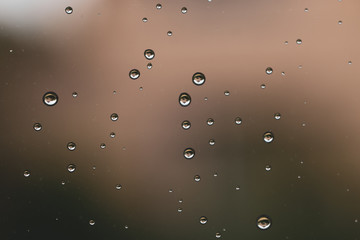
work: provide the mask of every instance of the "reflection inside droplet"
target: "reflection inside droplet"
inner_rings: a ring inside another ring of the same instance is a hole
[[[257,225],[259,229],[264,230],[268,229],[271,225],[271,221],[269,217],[265,216],[260,216],[257,221]]]
[[[44,104],[48,106],[54,106],[58,101],[58,97],[56,93],[54,92],[48,92],[44,94],[43,99]]]
[[[191,148],[188,148],[184,150],[184,157],[187,159],[192,159],[194,156],[195,155],[195,151]]]
[[[202,224],[206,224],[208,220],[207,217],[203,216],[201,217],[200,218],[200,223]]]
[[[139,78],[140,77],[140,73],[139,70],[135,69],[132,69],[129,73],[129,77],[134,80]]]
[[[189,94],[185,93],[181,93],[179,97],[179,101],[180,105],[184,107],[189,106],[191,102],[191,98]]]
[[[269,143],[273,141],[274,140],[274,136],[273,136],[272,132],[267,132],[265,133],[264,134],[264,138],[263,138],[266,143]]]

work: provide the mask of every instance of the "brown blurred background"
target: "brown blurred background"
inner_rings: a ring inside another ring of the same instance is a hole
[[[0,147],[1,186],[0,191],[0,239],[215,239],[218,231],[223,239],[360,239],[360,218],[359,101],[360,2],[356,0],[279,0],[275,1],[199,0],[194,1],[110,0],[47,1],[1,0],[0,5]],[[256,218],[264,213],[272,218],[272,227],[264,232],[256,227]],[[47,91],[56,92],[60,99],[55,106],[48,107],[41,100]],[[192,99],[190,106],[181,108],[177,99],[182,92],[188,92]],[[207,81],[201,86],[193,85],[191,78],[196,71],[204,73]],[[183,150],[190,146],[197,152],[193,159],[185,160]],[[270,145],[262,140],[265,131],[273,131],[275,139]],[[138,69],[142,75],[136,81],[129,78],[130,69]],[[143,56],[146,49],[153,49],[156,57],[150,61]],[[188,131],[180,128],[183,119],[192,122]],[[75,152],[66,148],[67,142],[76,142]],[[37,132],[32,128],[35,122],[41,123],[42,130]],[[68,164],[76,164],[76,172],[68,173]],[[198,220],[202,215],[208,218],[207,224],[201,225]],[[119,114],[119,121],[110,121],[111,113]],[[235,117],[242,117],[242,125],[234,124]],[[215,120],[213,127],[206,124],[208,117]],[[275,70],[270,76],[265,73],[267,66]],[[73,14],[64,13],[67,6],[73,7]],[[276,112],[281,113],[281,120],[273,119]],[[194,175],[200,175],[202,181],[194,182]],[[187,14],[180,13],[182,6],[187,8]],[[210,138],[215,140],[215,146],[208,145]],[[30,177],[24,177],[24,170],[30,171]],[[265,165],[271,165],[271,171],[265,171]],[[116,184],[122,184],[122,190],[116,190]],[[94,227],[89,224],[90,220],[96,221]],[[110,132],[115,132],[115,138],[110,138]],[[147,70],[148,61],[154,65]],[[107,144],[105,149],[100,148],[101,143]],[[163,8],[155,9],[159,2]],[[295,44],[301,38],[302,44]]]

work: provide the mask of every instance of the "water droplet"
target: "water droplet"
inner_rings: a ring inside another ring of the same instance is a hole
[[[40,123],[36,123],[33,125],[33,129],[36,131],[40,131],[42,129],[42,125]]]
[[[182,122],[182,128],[186,130],[190,129],[191,125],[190,121],[186,120]]]
[[[341,19],[339,22],[338,20],[338,24],[341,25],[342,23]]]
[[[144,51],[144,55],[146,59],[151,60],[155,57],[155,54],[153,50],[149,49],[148,49]]]
[[[192,80],[195,85],[199,86],[204,84],[206,80],[205,76],[204,74],[200,72],[196,72],[192,77]]]
[[[167,34],[168,36],[172,36],[172,31],[168,31]]]
[[[305,8],[304,11],[307,12],[310,10],[307,8]]]
[[[181,11],[183,14],[187,13],[187,9],[188,8],[184,7],[181,9]]]
[[[195,175],[194,179],[197,183],[198,182],[201,180],[199,175]]]
[[[270,165],[266,165],[265,169],[266,171],[270,171],[271,170],[271,166]]]
[[[215,140],[214,139],[210,139],[209,142],[209,143],[211,146],[215,145]]]
[[[67,168],[70,173],[74,172],[76,168],[77,167],[73,164],[69,164]]]
[[[191,159],[195,156],[195,152],[192,148],[188,148],[184,150],[184,154],[183,154],[186,159]]]
[[[162,7],[162,5],[161,4],[157,4],[156,7],[159,11]]]
[[[299,65],[298,68],[301,69],[302,69],[302,65]]]
[[[139,70],[135,69],[132,69],[129,73],[129,77],[134,80],[139,78],[140,77],[140,73]]]
[[[73,142],[69,142],[67,145],[68,150],[73,151],[76,149],[76,144]]]
[[[213,175],[215,177],[219,176],[217,175],[219,174],[215,172]]]
[[[148,63],[147,66],[148,69],[150,70],[152,67],[152,63]]]
[[[355,219],[355,223],[358,223],[358,219]]]
[[[113,132],[111,132],[110,135],[111,138],[115,138],[115,133]]]
[[[281,114],[277,112],[277,113],[274,114],[274,118],[277,120],[279,120],[281,118]]]
[[[69,6],[65,8],[65,11],[67,14],[71,14],[73,12],[73,8]]]
[[[221,238],[221,233],[218,232],[215,234],[216,238]]]
[[[116,93],[116,91],[113,91],[114,96]]]
[[[122,185],[118,184],[114,187],[118,190],[120,190],[122,187]]]
[[[288,45],[288,41],[285,41],[284,44],[287,45]]]
[[[179,199],[178,203],[179,201],[179,203],[183,203],[183,199]]]
[[[105,149],[106,148],[106,144],[105,143],[101,143],[100,146],[101,149]]]
[[[72,95],[75,99],[78,95],[78,93],[77,92],[73,92]]]
[[[111,120],[113,121],[117,121],[118,119],[118,114],[114,113],[112,113],[110,117]]]
[[[48,106],[52,106],[56,105],[58,101],[58,97],[56,93],[54,92],[48,92],[44,94],[43,99],[44,104]]]
[[[206,224],[208,220],[207,217],[203,216],[201,217],[200,218],[200,223],[204,225],[205,224]]]
[[[142,20],[145,24],[148,20],[145,16]]]
[[[129,228],[128,225],[125,225],[124,228],[127,229]]]
[[[269,143],[273,141],[274,140],[274,136],[273,136],[272,132],[265,132],[263,137],[265,138],[263,138],[266,143]]]
[[[240,125],[242,123],[242,119],[240,117],[236,117],[235,119],[235,123],[236,125]]]
[[[95,225],[95,221],[94,220],[90,220],[89,223],[91,226]]]
[[[348,61],[349,66],[351,63],[352,65],[352,61]]]
[[[184,210],[183,209],[179,207],[177,211],[180,213]]]
[[[237,185],[235,188],[236,191],[239,191],[240,189],[239,185],[238,187]]]
[[[261,84],[260,88],[261,86],[261,89],[265,89],[266,87],[266,85],[265,84]]]
[[[296,42],[298,45],[302,44],[302,40],[301,39],[297,39]]]
[[[180,105],[184,107],[189,106],[191,102],[191,98],[189,94],[185,93],[181,93],[179,97],[179,101]]]
[[[282,72],[281,75],[285,76],[285,72]]]
[[[271,221],[269,217],[265,216],[260,216],[257,220],[257,225],[259,229],[264,230],[268,229],[271,225]]]
[[[26,170],[24,172],[24,176],[27,177],[31,176],[30,175],[30,172]]]
[[[207,125],[212,126],[214,123],[214,119],[210,118],[207,120]]]
[[[230,94],[230,92],[226,90],[225,92],[224,90],[224,95],[227,96],[231,95]]]
[[[206,97],[204,97],[204,100],[207,101],[209,99]]]
[[[173,189],[169,189],[169,193],[172,193],[173,191]]]
[[[61,184],[64,185],[65,185],[65,181],[61,181]]]
[[[266,68],[266,74],[270,75],[271,74],[273,73],[273,69],[271,67],[267,67],[269,68]]]

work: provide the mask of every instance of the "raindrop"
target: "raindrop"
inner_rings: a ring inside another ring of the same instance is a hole
[[[100,146],[101,149],[105,149],[106,148],[106,144],[105,143],[101,143]]]
[[[24,176],[27,177],[31,176],[30,175],[30,172],[26,170],[24,172]]]
[[[169,189],[169,193],[172,193],[173,191],[173,189]]]
[[[341,19],[339,22],[338,20],[338,24],[341,25],[342,23]]]
[[[185,93],[181,93],[179,97],[179,101],[180,105],[184,107],[189,106],[191,102],[191,98],[189,94]]]
[[[203,216],[201,217],[200,218],[200,223],[204,225],[205,224],[206,224],[208,220],[207,217]]]
[[[61,184],[64,185],[65,185],[65,181],[62,181]]]
[[[118,190],[120,190],[122,187],[122,185],[118,184],[114,187]]]
[[[298,45],[302,44],[302,40],[301,39],[297,39],[296,42]]]
[[[139,78],[140,77],[140,73],[139,70],[135,69],[132,69],[129,73],[129,77],[134,80]]]
[[[352,65],[352,61],[348,61],[349,66],[351,63]]]
[[[219,174],[215,172],[213,175],[215,177],[219,176],[217,175]]]
[[[214,119],[210,118],[207,120],[207,125],[212,126],[214,123]]]
[[[198,182],[201,180],[199,175],[195,175],[194,179],[197,183]]]
[[[304,11],[307,12],[310,10],[307,8],[305,8]]]
[[[33,125],[33,129],[36,131],[40,131],[42,129],[42,125],[40,123],[36,123]]]
[[[156,5],[156,7],[159,11],[162,7],[162,6],[160,3]]]
[[[178,201],[179,203],[183,203],[183,199],[179,199]]]
[[[216,238],[221,238],[221,233],[218,232],[215,234]]]
[[[186,130],[190,129],[191,125],[190,121],[186,120],[182,122],[182,128]]]
[[[151,60],[155,57],[155,54],[153,50],[149,49],[148,49],[144,51],[144,55],[146,59]]]
[[[127,229],[129,228],[128,225],[125,225],[124,228]]]
[[[192,159],[194,156],[195,155],[195,151],[191,148],[186,148],[188,149],[185,149],[183,154],[186,159]]]
[[[44,104],[48,106],[52,106],[56,105],[58,101],[58,97],[56,93],[54,92],[48,92],[44,94],[43,99]]]
[[[73,12],[73,8],[69,6],[65,8],[65,11],[67,14],[71,14]]]
[[[266,171],[270,171],[271,170],[271,166],[270,165],[266,165],[265,169]]]
[[[236,185],[235,190],[239,191],[241,189],[239,188],[241,187],[237,186]]]
[[[168,36],[172,36],[172,31],[168,31],[167,34]]]
[[[266,87],[266,85],[265,84],[261,84],[260,88],[261,86],[261,89],[265,89]]]
[[[209,142],[209,143],[211,146],[215,145],[215,140],[214,139],[210,139]]]
[[[145,24],[148,20],[145,16],[142,20]]]
[[[143,89],[143,87],[139,87],[139,90],[142,91]]]
[[[111,132],[110,135],[111,138],[115,138],[115,133],[113,132]]]
[[[68,150],[73,151],[75,150],[76,146],[77,145],[73,142],[69,142],[67,145]]]
[[[67,168],[70,173],[74,172],[76,168],[77,167],[73,164],[69,164]]]
[[[285,76],[285,72],[280,73],[284,76]]]
[[[179,207],[177,211],[180,213],[184,210],[183,209]]]
[[[196,72],[192,77],[192,80],[195,85],[199,86],[204,84],[206,80],[205,76],[204,74],[200,72]]]
[[[288,41],[285,41],[284,44],[287,45],[288,45]]]
[[[242,123],[242,119],[240,117],[236,117],[235,119],[235,123],[236,125],[240,125]]]
[[[94,220],[90,220],[89,223],[91,226],[95,225],[95,221]]]
[[[230,92],[226,90],[225,92],[224,90],[224,95],[227,96],[231,95],[230,94]]]
[[[271,67],[267,67],[269,68],[266,68],[266,74],[270,75],[271,74],[273,73],[273,69]]]
[[[188,8],[184,7],[181,9],[181,11],[183,14],[187,13],[187,9]]]
[[[118,114],[114,113],[112,113],[110,117],[111,120],[113,121],[117,121],[118,119]]]
[[[257,220],[257,225],[259,229],[264,230],[268,229],[271,225],[271,221],[269,217],[265,216],[260,216]]]
[[[152,63],[148,63],[147,66],[148,69],[150,70],[152,67]]]
[[[277,113],[274,114],[274,118],[277,120],[279,120],[281,118],[281,114],[277,112]]]
[[[273,136],[272,132],[265,132],[263,138],[266,143],[269,143],[273,141],[274,140],[274,136]]]

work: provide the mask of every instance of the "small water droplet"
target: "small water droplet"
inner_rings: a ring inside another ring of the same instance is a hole
[[[281,114],[277,112],[277,113],[274,114],[274,118],[277,120],[279,120],[281,118]]]
[[[179,203],[183,203],[183,199],[179,199],[178,203],[179,201]]]
[[[348,61],[348,64],[351,65],[352,63],[352,61]]]
[[[215,177],[219,176],[217,175],[219,174],[215,172],[213,175]]]
[[[127,229],[129,228],[128,225],[125,225],[124,228]]]
[[[282,72],[281,75],[285,76],[285,72]]]
[[[75,99],[78,95],[78,93],[77,92],[73,92],[72,95]]]
[[[43,95],[43,101],[45,105],[49,106],[53,106],[57,104],[58,100],[58,95],[54,92],[48,92]]]
[[[240,117],[236,117],[235,119],[235,123],[236,125],[240,125],[242,123],[242,119]]]
[[[180,214],[183,210],[180,206],[177,211],[178,211]]]
[[[299,65],[298,68],[301,69],[302,69],[302,65]]]
[[[266,85],[265,84],[261,84],[260,88],[261,86],[261,89],[265,89],[266,87]]]
[[[191,125],[190,121],[186,120],[182,122],[182,128],[186,130],[190,129]]]
[[[40,131],[42,129],[42,125],[40,123],[36,123],[33,125],[33,129],[36,131]]]
[[[89,223],[91,226],[95,225],[95,221],[94,220],[90,220]]]
[[[173,191],[173,189],[169,189],[169,193],[172,193]]]
[[[207,101],[209,99],[206,97],[204,97],[204,100]]]
[[[340,21],[339,19],[338,24],[341,25],[342,23],[341,19]]]
[[[24,177],[29,177],[30,176],[30,172],[26,170],[24,172]]]
[[[264,230],[268,229],[271,225],[271,221],[269,217],[262,215],[264,216],[260,216],[257,220],[257,225],[259,229]]]
[[[156,7],[159,11],[162,7],[162,6],[159,2],[156,6]]]
[[[153,50],[152,49],[148,49],[144,51],[144,55],[146,59],[151,60],[155,57],[155,54]]]
[[[305,8],[304,11],[307,12],[310,10],[307,8]]]
[[[122,185],[118,184],[114,187],[118,190],[120,190],[122,187]]]
[[[296,42],[298,45],[302,44],[302,40],[301,39],[297,39]]]
[[[76,144],[73,142],[69,142],[67,145],[68,150],[73,151],[76,149]]]
[[[148,63],[147,66],[148,69],[150,70],[152,67],[153,66],[152,63]]]
[[[214,119],[210,118],[207,120],[207,125],[210,126],[212,126],[214,123]]]
[[[172,31],[168,31],[167,34],[168,36],[172,36]]]
[[[189,106],[191,102],[191,98],[189,94],[187,93],[181,93],[179,97],[179,101],[180,105],[184,107]]]
[[[239,191],[240,189],[239,185],[238,187],[237,185],[235,188],[236,191]]]
[[[358,223],[358,219],[355,219],[355,223]]]
[[[139,70],[135,69],[132,69],[129,73],[129,77],[134,80],[139,78],[140,77],[140,73]]]
[[[198,86],[203,85],[205,83],[206,79],[204,74],[200,72],[195,72],[197,73],[193,74],[192,79],[193,83]]]
[[[271,166],[270,165],[266,165],[265,169],[266,171],[270,171],[271,170]]]
[[[183,14],[187,13],[187,9],[188,8],[184,7],[181,9],[181,11]]]
[[[201,217],[200,218],[200,223],[204,225],[204,223],[205,225],[208,221],[207,217],[203,216]]]
[[[69,6],[65,8],[65,12],[68,14],[72,14],[73,10],[73,8]]]
[[[100,146],[101,149],[105,149],[106,148],[106,144],[105,143],[101,143]]]
[[[222,233],[218,232],[215,234],[216,238],[221,238],[221,234]]]
[[[191,148],[187,148],[185,149],[183,154],[186,159],[192,159],[195,155],[195,151]]]
[[[73,164],[69,164],[67,168],[70,173],[74,172],[76,168],[77,167]]]
[[[115,133],[113,132],[111,132],[110,135],[111,138],[115,138]]]
[[[263,138],[266,143],[269,143],[273,141],[274,140],[274,136],[273,136],[272,132],[265,132]]]
[[[224,95],[226,96],[230,96],[230,92],[226,90],[225,92],[224,90]]]
[[[215,145],[215,140],[214,139],[210,139],[209,142],[209,143],[211,146]]]
[[[61,184],[64,185],[65,185],[65,181],[62,181]]]
[[[195,175],[194,178],[195,181],[198,182],[201,180],[199,175]]]
[[[148,20],[145,16],[142,20],[145,24]]]
[[[110,115],[110,119],[113,121],[117,121],[118,119],[118,114],[117,113],[113,113]]]
[[[288,41],[285,41],[284,44],[287,45],[288,45]]]
[[[273,69],[271,67],[267,67],[269,68],[266,68],[266,74],[270,75],[271,74],[273,73]]]

